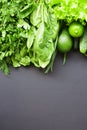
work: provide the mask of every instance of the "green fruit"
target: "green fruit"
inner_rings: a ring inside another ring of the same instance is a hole
[[[84,54],[85,56],[87,53],[87,26],[84,31],[84,33],[82,37],[80,39],[79,43],[79,47],[80,53]]]
[[[83,25],[81,23],[77,22],[74,22],[70,24],[69,28],[69,32],[72,37],[81,37],[83,35],[84,29]]]
[[[70,37],[69,33],[67,29],[64,29],[60,35],[59,37],[58,44],[58,50],[63,53],[66,53],[70,51],[72,47],[73,44],[71,36]]]

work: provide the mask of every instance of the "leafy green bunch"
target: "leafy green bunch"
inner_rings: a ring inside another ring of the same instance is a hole
[[[40,67],[45,68],[50,65],[52,58],[56,49],[56,45],[57,37],[59,29],[59,24],[57,21],[57,19],[53,12],[52,8],[46,4],[49,2],[45,0],[15,0],[0,0],[0,69],[4,71],[6,75],[9,72],[8,65],[12,65],[13,67],[28,66],[32,63],[37,67]]]

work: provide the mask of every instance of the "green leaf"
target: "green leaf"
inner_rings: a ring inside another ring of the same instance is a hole
[[[30,21],[33,26],[37,26],[41,23],[42,19],[42,15],[43,7],[43,3],[38,3],[40,4],[37,4],[36,8],[34,10],[31,14],[30,17]]]
[[[34,66],[38,66],[38,65],[43,68],[45,68],[49,63],[53,54],[54,50],[54,44],[53,39],[54,41],[58,33],[59,27],[59,25],[58,25],[56,17],[53,14],[53,13],[48,6],[44,5],[43,4],[42,18],[41,18],[42,20],[38,27],[38,29],[37,29],[34,43],[33,48],[34,52],[33,53],[35,60],[36,58],[35,62],[32,62],[36,65]],[[52,35],[55,31],[55,35],[52,36]],[[55,27],[56,24],[56,29]],[[44,14],[45,12],[45,16]]]
[[[20,11],[19,16],[20,18],[24,18],[30,15],[34,9],[35,7],[33,1],[32,3],[28,3],[28,5],[27,5],[21,10]]]
[[[13,57],[11,58],[13,67],[20,67],[21,66],[19,62],[20,61],[18,61]]]
[[[35,33],[36,31],[34,27],[32,27],[29,32],[28,35],[27,44],[27,48],[30,49],[33,44],[35,36]]]
[[[24,56],[26,57],[21,58],[20,63],[21,65],[26,66],[30,65],[30,57],[28,56]]]
[[[0,70],[2,70],[7,76],[9,73],[9,69],[7,63],[3,60],[1,61],[0,62]]]

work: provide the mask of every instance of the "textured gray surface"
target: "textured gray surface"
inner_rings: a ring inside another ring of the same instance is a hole
[[[65,66],[62,65],[62,60],[61,56],[57,57],[55,63],[53,72],[46,75],[40,70],[33,68],[35,67],[25,68],[15,69],[11,69],[11,73],[9,76],[5,76],[1,71],[0,74],[0,130],[87,130],[87,58],[75,52],[74,52],[68,55],[68,57],[67,62]]]

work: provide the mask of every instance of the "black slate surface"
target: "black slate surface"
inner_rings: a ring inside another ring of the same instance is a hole
[[[23,68],[17,69],[11,68],[11,72],[10,75],[6,76],[1,72],[0,73],[0,130],[87,130],[87,57],[82,56],[82,55],[77,52],[73,52],[69,54],[68,53],[68,57],[66,65],[62,66],[62,56],[57,56],[56,59],[54,66],[53,72],[46,75],[42,71],[38,69],[33,67],[27,68]]]

